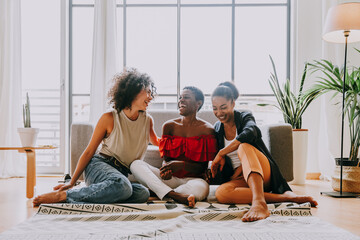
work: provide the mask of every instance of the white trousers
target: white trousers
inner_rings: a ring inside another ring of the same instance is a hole
[[[161,200],[172,190],[178,193],[189,195],[192,194],[194,195],[196,200],[200,201],[204,199],[208,196],[209,192],[209,187],[208,183],[204,180],[200,178],[178,178],[173,176],[170,180],[163,180],[160,176],[160,169],[152,166],[142,160],[134,160],[130,166],[131,171],[136,180],[153,191]]]

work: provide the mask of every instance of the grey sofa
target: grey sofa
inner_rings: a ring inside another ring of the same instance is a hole
[[[288,181],[293,180],[293,156],[292,133],[292,127],[288,124],[277,124],[273,125],[265,125],[260,127],[264,141],[278,165],[284,177]],[[71,138],[70,142],[71,148],[71,159],[70,170],[72,174],[75,169],[78,159],[86,147],[91,137],[93,130],[93,125],[86,123],[74,123],[71,127]],[[174,110],[150,110],[149,113],[153,118],[155,131],[159,137],[161,136],[162,128],[162,124],[167,120],[179,117],[178,111]],[[158,149],[156,146],[149,145],[144,160],[155,167],[160,167],[162,163]],[[212,111],[206,110],[198,112],[198,116],[212,124],[214,124],[217,120]]]

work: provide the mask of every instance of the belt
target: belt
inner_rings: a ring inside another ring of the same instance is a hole
[[[99,156],[100,155],[105,158],[107,159],[111,159],[114,158],[114,157],[107,155],[103,153],[99,152]]]
[[[118,171],[120,167],[121,168],[127,172],[127,173],[131,173],[129,169],[124,165],[119,162],[115,157],[99,152],[99,156],[100,155],[106,159],[110,161],[117,167],[114,168],[118,168]]]

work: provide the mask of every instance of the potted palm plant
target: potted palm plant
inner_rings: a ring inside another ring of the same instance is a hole
[[[21,143],[23,147],[31,147],[35,146],[37,137],[39,130],[38,128],[33,128],[31,127],[30,110],[30,102],[28,93],[26,93],[26,102],[23,106],[23,120],[24,128],[18,128],[18,132],[20,137]]]
[[[335,65],[329,61],[325,60],[321,60],[319,61],[314,61],[310,66],[314,72],[320,71],[323,75],[317,83],[310,89],[308,93],[311,94],[317,93],[319,95],[330,92],[334,93],[333,97],[339,94],[343,94],[343,84],[345,84],[345,95],[344,113],[348,120],[349,128],[350,141],[349,158],[343,158],[343,166],[347,166],[343,171],[343,191],[350,192],[360,192],[360,171],[358,154],[359,156],[360,138],[360,67],[351,67],[346,71],[345,82],[343,80],[344,70]],[[333,176],[332,177],[332,183],[334,190],[339,191],[339,184],[340,167],[337,167]],[[336,165],[340,165],[340,158],[335,158]],[[356,49],[359,53],[360,51]]]
[[[290,82],[288,78],[283,86],[280,85],[276,70],[275,63],[270,55],[271,64],[272,62],[273,72],[270,76],[269,83],[277,101],[277,105],[273,105],[276,107],[282,112],[284,121],[292,126],[293,130],[293,148],[294,170],[294,177],[293,184],[305,184],[306,172],[308,133],[308,129],[302,129],[302,117],[305,111],[312,101],[316,98],[319,93],[315,92],[312,94],[305,95],[303,89],[306,77],[308,64],[306,62],[305,64],[298,92],[291,91]]]

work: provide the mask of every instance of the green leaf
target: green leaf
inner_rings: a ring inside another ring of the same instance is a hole
[[[276,74],[276,69],[275,64],[271,56],[269,56],[272,65],[273,71],[270,75],[269,83],[277,101],[278,105],[277,107],[282,111],[285,122],[291,124],[293,128],[301,128],[302,119],[302,115],[306,109],[309,105],[315,98],[308,98],[307,101],[304,101],[304,84],[307,74],[309,64],[305,62],[304,70],[302,76],[298,93],[291,92],[291,86],[289,78],[286,80],[283,86],[280,86],[277,73]]]
[[[322,59],[309,64],[311,73],[321,72],[324,76],[318,76],[319,81],[310,88],[304,95],[315,98],[325,93],[334,93],[333,97],[338,94],[343,94],[343,87],[345,87],[345,93],[344,112],[348,119],[349,124],[350,140],[351,144],[349,158],[355,160],[358,155],[360,143],[360,93],[360,67],[348,67],[346,70],[346,75],[344,74],[345,70],[344,68],[340,68],[331,63],[330,61]],[[360,50],[354,49],[359,53],[360,53]],[[336,104],[341,104],[341,100],[340,102],[336,102]],[[345,81],[343,80],[345,75]],[[306,106],[309,103],[305,103]]]

